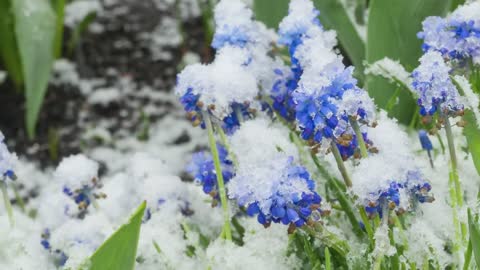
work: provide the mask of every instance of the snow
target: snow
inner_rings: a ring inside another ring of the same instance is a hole
[[[477,121],[476,125],[480,128],[480,100],[477,94],[475,94],[468,80],[464,76],[456,75],[453,78],[454,80],[458,85],[461,89],[460,89],[464,96],[464,103],[468,105],[469,109],[473,112]]]
[[[98,14],[102,12],[102,6],[98,0],[76,0],[66,5],[65,10],[65,22],[64,20],[65,25],[71,28],[75,28],[85,17],[91,13],[96,13]]]
[[[92,180],[98,178],[98,174],[99,164],[82,154],[76,154],[63,159],[57,168],[55,172],[55,179],[61,183],[65,186],[74,189],[80,188],[84,186],[90,186]]]
[[[379,76],[383,76],[385,78],[390,80],[391,82],[400,83],[405,87],[411,91],[414,92],[411,88],[412,79],[411,79],[409,71],[408,73],[399,61],[393,60],[387,57],[379,60],[368,66],[365,70],[365,74],[370,74]]]

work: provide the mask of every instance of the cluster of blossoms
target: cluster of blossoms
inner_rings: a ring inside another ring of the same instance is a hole
[[[427,51],[420,59],[420,65],[413,71],[412,75],[413,79],[412,86],[419,98],[418,103],[422,115],[432,115],[438,111],[442,114],[453,115],[463,111],[463,105],[459,101],[459,95],[457,90],[450,77],[451,68],[446,64],[441,54],[436,51]]]
[[[476,63],[480,63],[480,17],[477,15],[480,14],[480,3],[477,1],[459,8],[446,18],[436,17],[428,17],[423,23],[423,31],[418,33],[418,37],[424,40],[422,47],[424,51],[434,50],[442,54],[443,57],[455,60],[462,60],[470,58]]]
[[[386,188],[377,191],[369,194],[369,198],[364,203],[367,214],[371,217],[374,217],[378,213],[381,217],[385,210],[395,211],[397,214],[401,214],[410,209],[411,209],[411,205],[417,202],[423,203],[428,202],[433,202],[434,198],[430,193],[431,187],[430,183],[426,181],[420,171],[416,170],[412,171],[408,171],[404,179],[400,181],[391,180]]]
[[[194,125],[205,127],[203,117],[207,114],[214,117],[227,134],[232,134],[243,120],[251,118],[252,114],[258,109],[254,102],[259,92],[259,87],[272,84],[271,79],[265,70],[269,67],[272,60],[266,53],[269,48],[270,38],[265,26],[252,20],[253,13],[245,4],[239,1],[222,1],[215,7],[215,14],[216,30],[212,45],[216,52],[215,60],[208,65],[200,64],[191,65],[186,68],[178,75],[176,92]]]
[[[278,156],[268,161],[260,167],[254,164],[250,166],[242,166],[237,176],[232,179],[229,188],[229,193],[230,197],[236,199],[239,205],[246,208],[247,214],[251,216],[257,215],[257,221],[267,227],[272,223],[294,224],[298,228],[310,221],[315,221],[319,219],[321,212],[320,208],[321,198],[315,191],[315,183],[306,169],[293,163],[293,158],[280,154]]]
[[[291,61],[289,66],[271,56],[275,49],[270,50],[268,34],[264,26],[252,20],[252,13],[241,1],[223,1],[215,8],[216,31],[212,45],[217,51],[214,62],[208,65],[197,64],[186,67],[178,76],[176,92],[189,115],[195,124],[205,125],[205,117],[212,120],[228,134],[233,147],[227,147],[217,144],[222,175],[228,189],[228,196],[266,227],[273,223],[289,224],[293,228],[313,223],[328,212],[320,209],[321,198],[308,171],[295,163],[296,157],[277,136],[266,136],[272,129],[261,113],[251,114],[251,109],[264,102],[291,126],[295,125],[299,128],[301,138],[314,147],[320,146],[322,150],[337,149],[343,160],[358,156],[363,143],[372,153],[376,149],[367,135],[368,127],[375,127],[376,109],[373,101],[364,90],[359,87],[353,75],[354,68],[345,66],[341,55],[335,51],[336,39],[335,31],[325,31],[318,18],[319,12],[310,0],[294,0],[290,1],[289,14],[280,22],[278,43],[288,47]],[[421,177],[420,173],[411,171],[405,177],[404,172],[384,180],[375,180],[376,185],[368,186],[368,191],[362,189],[358,194],[365,199],[365,207],[370,215],[381,214],[385,203],[392,210],[403,212],[411,201],[427,202],[432,201],[429,183]],[[203,187],[203,191],[218,200],[220,190],[213,156],[205,152],[195,153],[187,170]],[[242,150],[247,145],[258,145],[259,150],[254,149]],[[231,148],[237,161],[232,163]],[[255,138],[248,139],[253,133]],[[361,154],[366,157],[365,150]]]
[[[355,133],[352,127],[352,121],[359,122],[366,126],[373,123],[375,107],[368,94],[357,86],[357,80],[352,77],[353,67],[346,68],[342,62],[342,57],[333,50],[336,43],[335,33],[331,31],[325,31],[318,20],[319,11],[315,9],[312,2],[307,0],[295,0],[290,3],[289,14],[280,24],[279,32],[280,43],[289,47],[291,62],[291,71],[283,81],[282,86],[287,89],[284,93],[290,97],[274,97],[284,102],[284,107],[279,110],[284,117],[285,112],[294,111],[297,122],[300,129],[302,138],[315,144],[320,144],[327,149],[332,141],[342,149],[342,155],[345,160],[354,154],[357,147]],[[366,143],[366,128],[362,132]],[[271,92],[278,93],[278,89],[274,88]]]
[[[202,185],[204,193],[209,194],[214,200],[213,204],[217,203],[219,199],[218,189],[217,182],[217,178],[215,170],[214,161],[212,155],[208,152],[202,151],[193,154],[191,162],[187,165],[187,172],[193,177],[195,182]],[[228,183],[235,174],[235,169],[233,166],[232,162],[228,157],[228,153],[226,149],[218,143],[217,146],[221,165],[223,178],[225,183]]]
[[[0,131],[0,174],[2,177],[1,181],[5,181],[6,179],[15,180],[16,178],[14,171],[14,168],[16,160],[16,155],[9,152],[7,147],[4,141],[5,137]]]
[[[97,191],[103,186],[98,177],[98,171],[99,167],[98,163],[87,158],[86,156],[80,154],[78,155],[74,155],[64,159],[57,168],[55,172],[55,176],[56,180],[62,183],[62,189],[63,193],[72,199],[77,205],[79,210],[78,215],[81,216],[85,214],[90,204],[96,204],[95,200],[101,198],[105,198],[105,194]],[[80,172],[78,169],[79,165],[83,168]],[[67,209],[64,211],[68,212],[71,209]]]

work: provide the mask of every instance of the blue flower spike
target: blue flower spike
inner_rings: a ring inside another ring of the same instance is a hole
[[[295,164],[292,157],[288,157],[283,154],[279,154],[278,156],[271,160],[261,167],[256,166],[243,169],[232,179],[229,185],[229,195],[231,199],[236,199],[240,207],[244,207],[248,216],[257,216],[257,221],[266,228],[273,223],[280,223],[289,226],[289,232],[293,232],[294,229],[306,225],[311,225],[320,219],[322,215],[328,214],[328,210],[322,211],[321,206],[322,197],[315,191],[315,182],[311,177],[308,171],[303,167]],[[254,186],[250,183],[256,183]]]
[[[428,135],[428,132],[424,130],[420,130],[418,133],[420,142],[423,150],[426,150],[428,155],[431,167],[434,168],[434,165],[431,153],[432,149],[433,151],[433,146],[431,141]]]
[[[201,185],[204,193],[209,195],[213,198],[212,207],[218,205],[220,200],[216,174],[213,157],[210,152],[203,151],[192,154],[191,162],[187,166],[186,171],[193,177],[195,182]],[[221,145],[217,143],[217,147],[221,163],[223,178],[225,183],[228,183],[235,174],[234,167],[232,161],[229,159],[227,150]]]

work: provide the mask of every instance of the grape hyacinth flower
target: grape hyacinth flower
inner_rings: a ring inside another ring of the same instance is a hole
[[[412,76],[413,80],[412,85],[414,90],[418,96],[418,105],[421,107],[420,110],[421,115],[432,115],[439,110],[440,115],[453,116],[463,113],[464,106],[460,103],[458,91],[450,78],[450,74],[451,69],[445,62],[441,54],[435,51],[429,51],[420,58],[420,65],[413,71]]]
[[[195,182],[202,185],[204,193],[209,194],[214,200],[212,203],[213,206],[217,204],[219,200],[219,194],[217,182],[217,178],[212,155],[208,152],[202,151],[193,154],[191,162],[187,165],[187,172],[193,177]],[[228,157],[228,153],[226,149],[218,143],[217,147],[219,154],[224,182],[228,183],[235,174],[234,169],[232,162]]]
[[[345,68],[342,62],[342,57],[333,50],[336,43],[335,33],[330,31],[324,31],[317,18],[319,13],[314,7],[312,2],[308,0],[295,0],[290,3],[289,15],[281,22],[279,31],[280,41],[289,46],[292,59],[292,72],[298,74],[297,88],[291,93],[295,106],[297,123],[301,131],[301,137],[314,145],[319,144],[324,149],[342,147],[341,159],[347,159],[356,153],[348,149],[360,147],[363,158],[367,156],[367,147],[365,143],[366,130],[361,131],[358,122],[362,121],[367,124],[371,123],[374,115],[375,108],[367,93],[356,86],[357,82],[352,76],[353,67]],[[358,143],[351,140],[358,139]],[[332,149],[336,155],[336,149]]]
[[[423,150],[426,150],[428,155],[431,167],[433,168],[434,166],[431,154],[432,149],[433,151],[433,146],[431,141],[428,136],[428,133],[424,130],[420,130],[418,133],[420,142]]]
[[[216,5],[214,13],[215,27],[215,32],[213,37],[212,46],[216,50],[228,45],[232,46],[245,47],[249,43],[253,42],[257,39],[259,34],[255,24],[252,22],[253,13],[242,1],[233,1],[221,1]]]
[[[293,72],[284,67],[279,67],[274,69],[275,79],[274,83],[270,92],[270,97],[272,101],[271,108],[277,112],[280,116],[288,122],[291,122],[295,120],[295,103],[292,96],[293,91],[297,88],[297,82],[293,76]]]
[[[90,204],[93,204],[95,208],[99,208],[95,200],[102,198],[106,198],[105,194],[97,191],[103,186],[98,177],[98,171],[99,167],[98,163],[81,154],[77,154],[63,159],[57,168],[54,174],[56,180],[61,183],[63,193],[72,199],[78,206],[80,216],[85,214]]]
[[[422,24],[424,29],[416,35],[424,41],[422,47],[424,51],[434,50],[440,52],[443,57],[454,60],[463,60],[468,58],[472,59],[475,64],[480,64],[480,17],[477,15],[480,14],[480,2],[474,2],[457,8],[452,14],[445,18],[437,17],[427,17]]]
[[[215,21],[216,27],[212,47],[216,49],[215,60],[209,64],[195,64],[188,66],[178,75],[177,80],[176,92],[189,118],[195,126],[199,125],[205,129],[204,117],[208,115],[214,119],[217,125],[224,128],[227,134],[232,134],[242,121],[251,118],[258,108],[255,101],[261,88],[270,89],[273,82],[270,66],[275,62],[268,54],[270,47],[270,35],[264,25],[252,19],[253,13],[241,0],[224,0],[219,2],[215,8]]]
[[[404,179],[399,181],[393,180],[389,181],[388,186],[377,191],[369,194],[368,199],[365,200],[364,205],[367,214],[372,218],[377,214],[381,217],[385,214],[384,211],[394,211],[398,214],[402,214],[407,211],[414,209],[414,206],[417,202],[422,203],[428,202],[429,203],[434,201],[434,197],[430,194],[431,188],[430,184],[422,175],[419,170],[411,170],[413,171],[408,171]]]
[[[315,190],[315,183],[306,169],[293,163],[293,158],[278,154],[280,155],[268,161],[261,165],[256,165],[252,164],[242,167],[234,178],[230,181],[229,188],[229,194],[230,198],[235,199],[241,207],[245,207],[248,215],[257,217],[258,222],[266,227],[270,226],[271,223],[280,223],[296,227],[300,227],[308,223],[316,221],[320,218],[321,212],[320,208],[321,198]]]

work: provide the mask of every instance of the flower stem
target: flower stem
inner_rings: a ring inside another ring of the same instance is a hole
[[[333,141],[332,140],[331,146],[331,150],[334,156],[339,170],[347,187],[348,188],[352,186],[352,183],[350,178],[348,174],[342,158],[339,151],[337,146],[335,142]]]
[[[232,237],[230,225],[230,220],[229,215],[228,204],[224,182],[218,151],[215,140],[213,128],[210,117],[209,117],[208,113],[204,113],[203,118],[206,124],[208,135],[209,142],[216,172],[217,181],[219,193],[220,198],[222,206],[224,218],[224,224],[223,231],[225,239],[231,241]]]
[[[451,125],[448,117],[445,117],[445,128],[450,156],[451,162],[451,172],[454,178],[453,178],[455,186],[455,189],[458,206],[461,207],[463,206],[463,198],[460,181],[458,176],[457,167],[458,166],[454,143],[453,140],[453,134],[451,129]]]
[[[363,136],[362,131],[361,133],[360,127],[356,119],[352,117],[350,117],[350,122],[355,133],[356,134],[357,142],[360,148],[362,158],[367,158],[368,156],[368,154],[365,142]]]
[[[457,257],[461,257],[460,250],[466,237],[466,224],[460,221],[458,211],[463,205],[463,196],[459,176],[458,177],[457,164],[458,166],[457,160],[453,138],[453,135],[450,122],[448,116],[445,116],[445,129],[450,157],[451,162],[451,168],[449,176],[450,190],[451,201],[453,214],[453,220],[455,228],[455,235],[454,248],[457,253]]]
[[[220,139],[223,145],[227,151],[229,155],[229,157],[232,161],[233,164],[235,168],[238,168],[238,161],[234,153],[232,152],[228,143],[227,137],[225,133],[221,127],[219,126],[217,126],[217,130],[219,135],[220,135]]]
[[[340,238],[334,233],[327,230],[323,225],[319,224],[315,224],[313,229],[307,226],[302,227],[305,231],[314,237],[320,240],[326,246],[331,248],[337,252],[344,258],[349,254],[350,247],[346,241]]]
[[[11,227],[13,227],[15,223],[14,220],[12,207],[9,196],[8,197],[7,186],[5,180],[3,181],[0,180],[0,187],[4,200],[5,207],[7,212]]]

